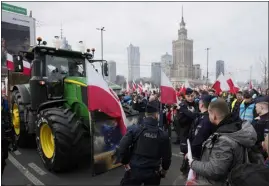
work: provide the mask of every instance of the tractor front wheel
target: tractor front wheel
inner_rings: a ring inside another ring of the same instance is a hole
[[[66,171],[71,169],[78,163],[79,159],[75,150],[78,146],[82,145],[81,141],[82,141],[84,137],[86,132],[83,128],[82,124],[75,114],[70,109],[54,108],[48,108],[50,109],[43,110],[38,114],[36,136],[36,140],[39,153],[42,160],[46,168],[51,171],[59,172]]]
[[[23,104],[22,103],[20,91],[16,90],[12,92],[11,105],[12,103],[12,125],[14,128],[17,143],[19,147],[26,147],[28,143],[29,136],[26,129],[26,124],[24,120],[24,110],[25,108]]]

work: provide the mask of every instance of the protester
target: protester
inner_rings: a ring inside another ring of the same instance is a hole
[[[167,133],[158,128],[159,110],[159,102],[156,100],[152,100],[147,104],[146,111],[146,117],[143,121],[143,127],[134,127],[128,131],[126,135],[121,139],[119,151],[121,158],[121,162],[127,170],[121,182],[121,185],[160,185],[160,179],[165,176],[170,166],[172,153],[171,148],[171,143]],[[132,148],[130,153],[130,145]]]
[[[209,113],[209,118],[212,124],[216,125],[216,132],[207,139],[203,146],[202,156],[200,161],[192,159],[189,160],[190,167],[197,175],[197,182],[201,184],[226,185],[226,181],[230,170],[237,165],[242,164],[244,160],[244,156],[245,148],[248,148],[254,145],[257,139],[257,135],[252,125],[248,121],[243,122],[240,120],[235,120],[231,117],[229,109],[227,103],[220,98],[210,103],[208,111]]]
[[[216,90],[211,89],[208,91],[209,95],[214,96],[216,96],[215,91]]]
[[[243,92],[243,96],[244,100],[240,105],[239,112],[239,117],[242,119],[240,120],[252,122],[258,115],[257,115],[255,107],[255,103],[250,92],[246,90],[246,91]]]
[[[238,118],[239,116],[239,112],[240,106],[243,100],[243,95],[242,91],[238,91],[236,94],[236,99],[232,102],[231,107],[231,111],[232,115],[234,118]]]

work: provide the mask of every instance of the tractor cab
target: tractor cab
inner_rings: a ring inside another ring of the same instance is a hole
[[[44,40],[42,45],[41,43],[42,39],[38,37],[38,45],[31,48],[27,51],[21,51],[16,60],[13,61],[18,73],[22,69],[25,62],[30,63],[31,69],[31,78],[29,82],[30,87],[31,103],[31,109],[36,110],[40,104],[52,100],[56,100],[63,99],[64,95],[64,80],[68,77],[73,77],[84,82],[86,74],[85,71],[85,61],[88,61],[89,63],[100,62],[104,62],[99,60],[93,60],[95,50],[87,49],[87,52],[73,51],[57,48],[59,47],[50,47],[46,46],[46,42]],[[103,66],[104,69],[107,69],[107,63],[105,62]]]

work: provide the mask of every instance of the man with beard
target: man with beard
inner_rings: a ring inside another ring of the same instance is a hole
[[[233,168],[244,163],[245,148],[249,148],[253,146],[257,139],[257,135],[252,125],[247,121],[235,120],[231,117],[229,109],[227,104],[223,99],[218,99],[210,103],[208,111],[209,115],[210,122],[216,126],[216,131],[204,142],[203,147],[201,160],[189,159],[190,168],[196,173],[196,177],[197,185],[227,185],[227,179],[230,172]]]

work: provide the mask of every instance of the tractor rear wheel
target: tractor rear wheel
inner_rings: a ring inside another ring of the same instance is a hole
[[[12,103],[12,125],[14,128],[15,133],[16,137],[17,145],[20,147],[26,147],[27,145],[29,135],[28,134],[26,128],[26,124],[24,120],[24,110],[25,108],[23,104],[22,103],[20,91],[16,90],[12,92],[11,105]]]
[[[90,150],[90,141],[85,138],[87,131],[84,129],[83,124],[70,109],[54,108],[50,108],[41,111],[38,115],[37,123],[36,136],[36,140],[38,151],[43,162],[46,168],[51,171],[59,172],[66,171],[71,169],[78,164],[81,156],[87,152],[78,152],[77,149],[86,149]],[[87,140],[89,146],[85,145],[85,140]],[[80,146],[84,145],[84,147]]]

